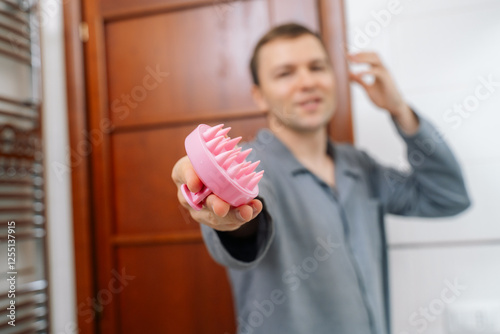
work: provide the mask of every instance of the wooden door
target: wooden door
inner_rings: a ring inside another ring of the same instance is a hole
[[[86,332],[111,333],[235,333],[235,323],[231,295],[225,270],[211,260],[204,246],[198,226],[178,204],[175,187],[170,178],[173,165],[184,154],[183,139],[199,123],[215,124],[222,123],[231,126],[233,135],[241,135],[248,140],[265,124],[265,113],[259,112],[251,100],[248,64],[252,49],[259,37],[273,25],[292,20],[322,31],[333,58],[339,86],[339,109],[331,130],[337,140],[352,141],[348,80],[343,52],[345,34],[342,1],[282,0],[216,1],[207,0],[86,0],[82,2],[83,20],[88,24],[89,38],[84,47],[90,167],[91,218],[88,223],[94,232],[93,254],[95,279],[92,299],[92,312],[79,312],[79,323],[95,321],[95,328],[86,327]],[[79,290],[78,301],[80,305],[90,298]],[[78,278],[78,284],[89,288],[88,278]],[[88,257],[77,258],[77,266],[88,264]]]

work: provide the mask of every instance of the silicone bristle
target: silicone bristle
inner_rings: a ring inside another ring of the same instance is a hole
[[[243,162],[250,153],[253,150],[250,148],[246,150],[239,153],[238,157],[236,158],[236,162],[240,163]]]
[[[223,168],[227,169],[231,166],[232,162],[236,159],[238,155],[241,150],[241,148],[236,149],[230,150],[227,152],[231,152],[230,156],[224,164]]]
[[[234,160],[235,160],[236,156],[236,155],[232,154],[234,155],[230,155],[230,157],[224,162],[222,166],[224,169],[228,169],[231,165]],[[230,152],[229,150],[228,152]]]
[[[238,138],[234,138],[228,141],[225,146],[225,149],[230,150],[234,149],[235,147],[239,142],[242,138],[243,137],[236,137]]]
[[[264,170],[262,170],[254,175],[254,176],[249,182],[247,186],[247,188],[251,190],[256,186],[263,176],[264,172]]]
[[[220,135],[224,136],[228,135],[227,134],[231,129],[231,127],[227,127],[227,128],[219,130],[216,135],[216,136],[220,136]]]
[[[230,176],[234,178],[236,177],[239,172],[246,164],[244,163],[239,163],[241,164],[237,164],[230,167],[227,171],[229,175]]]
[[[224,125],[225,124],[220,124],[210,128],[203,133],[202,136],[205,140],[207,142],[213,139],[220,130]]]
[[[228,159],[231,155],[232,152],[231,151],[227,151],[215,156],[216,161],[217,161],[220,166],[223,166]]]
[[[213,153],[216,147],[224,138],[223,136],[219,136],[212,139],[206,143],[207,148]]]
[[[251,164],[251,162],[247,161],[245,161],[241,163],[243,166],[240,170],[235,176],[236,178],[240,178],[241,176],[246,174],[245,172],[245,168]]]
[[[212,152],[213,154],[217,154],[221,153],[225,146],[229,140],[228,138],[224,137],[223,136],[223,140],[218,144],[217,145]]]
[[[238,182],[242,187],[246,188],[246,187],[248,184],[253,178],[256,174],[255,173],[251,173],[243,176],[239,179],[238,178]]]
[[[232,150],[234,155],[235,154],[237,158],[242,149],[241,147],[237,147],[239,148],[233,148]]]
[[[244,172],[245,174],[249,174],[254,171],[259,164],[260,164],[260,160],[255,162],[254,162],[250,164],[250,165],[245,168]]]

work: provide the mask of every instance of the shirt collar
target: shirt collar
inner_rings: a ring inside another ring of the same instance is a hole
[[[272,154],[280,163],[284,171],[294,176],[304,172],[310,172],[307,168],[300,163],[289,149],[273,134],[271,130],[265,128],[260,130],[257,135],[256,141],[257,145],[257,149],[264,149]],[[329,139],[327,145],[327,152],[333,159],[335,163],[336,175],[343,175],[350,176],[357,179],[360,175],[359,168],[343,156],[343,151],[338,149],[338,145]]]

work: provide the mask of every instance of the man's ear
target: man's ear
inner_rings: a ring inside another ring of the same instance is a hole
[[[267,111],[269,108],[268,109],[268,104],[264,96],[260,87],[254,84],[252,87],[252,96],[259,110],[263,111]]]

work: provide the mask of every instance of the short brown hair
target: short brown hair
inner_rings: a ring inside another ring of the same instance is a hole
[[[251,58],[250,65],[250,70],[253,82],[255,85],[259,86],[260,82],[258,76],[258,54],[261,48],[266,44],[274,40],[279,39],[293,39],[299,37],[303,35],[310,35],[314,36],[318,39],[326,52],[326,47],[319,34],[313,31],[306,27],[296,23],[287,23],[275,27],[268,31],[258,42],[255,47]]]

